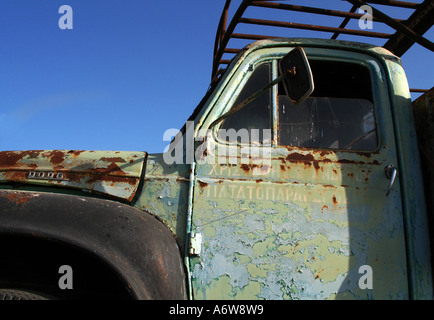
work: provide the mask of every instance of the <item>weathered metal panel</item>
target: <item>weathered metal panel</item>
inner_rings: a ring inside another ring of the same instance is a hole
[[[234,98],[230,88],[237,88],[244,80],[249,64],[262,58],[282,55],[283,49],[277,46],[302,45],[308,54],[315,54],[316,58],[327,54],[325,49],[317,49],[312,47],[333,48],[327,52],[337,59],[358,59],[371,69],[377,121],[381,124],[379,129],[380,145],[375,152],[353,152],[299,148],[274,147],[270,164],[257,164],[250,158],[243,164],[239,153],[233,164],[229,158],[215,158],[213,163],[197,163],[192,224],[192,232],[201,234],[203,242],[200,254],[189,258],[194,299],[405,299],[409,297],[405,231],[402,208],[401,181],[399,175],[391,192],[387,195],[389,182],[384,169],[391,164],[397,165],[397,154],[389,99],[388,84],[383,67],[376,59],[382,56],[399,61],[386,50],[362,44],[309,40],[300,42],[296,39],[290,42],[264,41],[251,45],[238,62],[233,63],[220,83],[219,91],[210,100],[207,111],[203,112],[198,122],[204,128],[229,107]],[[373,288],[363,288],[360,283],[365,265],[373,269]],[[205,158],[218,153],[217,145],[215,151],[204,154]]]
[[[32,150],[28,151],[0,151],[0,182],[11,182],[44,186],[66,187],[108,195],[129,201],[133,199],[139,183],[146,154],[142,152],[108,151],[52,150]]]
[[[399,163],[401,169],[402,191],[405,196],[403,200],[405,222],[407,237],[407,250],[410,274],[409,275],[413,299],[432,299],[433,295],[433,286],[430,261],[430,248],[428,230],[428,224],[426,210],[425,195],[423,187],[423,179],[415,123],[408,84],[404,69],[399,61],[386,60],[391,93],[392,107],[395,132],[397,143],[397,148],[400,154]],[[427,194],[428,198],[433,195]]]
[[[255,175],[253,166],[224,164],[201,166],[198,170],[198,183],[194,198],[194,231],[203,234],[204,243],[201,255],[191,259],[193,285],[196,299],[333,299],[337,298],[380,299],[408,299],[404,231],[400,208],[401,196],[395,189],[389,196],[390,205],[384,206],[387,182],[384,178],[383,161],[379,162],[377,157],[365,163],[347,160],[343,161],[334,153],[312,156],[298,152],[294,152],[282,159],[273,159],[271,166],[260,166]],[[368,264],[374,271],[374,290],[362,290],[359,286],[359,268]],[[263,174],[257,175],[261,169]]]
[[[170,165],[165,162],[163,158],[163,154],[149,154],[147,159],[145,177],[142,191],[135,204],[135,207],[149,212],[155,215],[164,222],[181,241],[182,246],[185,242],[188,200],[188,191],[189,183],[190,165],[184,164],[176,164]]]

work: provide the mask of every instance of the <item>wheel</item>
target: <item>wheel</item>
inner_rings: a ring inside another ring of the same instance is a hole
[[[37,293],[27,291],[19,289],[0,289],[0,300],[48,300],[49,298]]]

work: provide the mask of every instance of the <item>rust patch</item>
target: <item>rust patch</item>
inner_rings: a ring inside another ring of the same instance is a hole
[[[361,164],[362,162],[355,161],[346,159],[340,159],[336,161],[337,163],[344,164]]]
[[[301,162],[310,167],[312,164],[317,172],[321,168],[319,164],[320,162],[323,163],[328,163],[333,162],[329,159],[326,159],[316,160],[312,154],[302,155],[304,154],[297,153],[293,153],[288,155],[285,159],[281,159],[284,163],[289,162]],[[319,155],[323,156],[329,153],[328,151],[324,151]]]
[[[96,175],[89,179],[88,183],[93,183],[99,181],[108,182],[112,182],[112,187],[116,183],[127,183],[133,186],[137,184],[136,183],[138,179],[133,177],[123,177],[107,175]]]
[[[57,165],[63,162],[65,159],[64,160],[65,155],[62,151],[56,150],[54,150],[49,153],[45,153],[41,156],[49,158],[51,163],[55,165]]]
[[[372,171],[368,171],[366,174],[366,175],[365,179],[364,179],[367,184],[369,181],[369,179],[371,172]],[[362,172],[365,173],[365,171]]]
[[[264,173],[269,172],[267,171],[271,168],[267,165],[263,165],[251,164],[242,164],[241,163],[240,168],[247,173],[255,168],[258,168],[260,172]]]
[[[74,159],[79,156],[83,151],[84,153],[84,150],[72,150],[68,151],[68,154],[72,154],[72,155]]]
[[[19,161],[23,159],[24,157],[29,156],[29,158],[35,158],[39,156],[40,152],[42,152],[42,150],[32,150],[30,151],[6,151],[0,152],[0,166],[5,167],[10,167],[17,166]]]
[[[24,171],[5,171],[4,174],[6,181],[22,182],[26,181],[26,180],[28,173]]]
[[[202,188],[204,188],[208,186],[208,183],[198,180],[199,186]]]
[[[8,192],[3,196],[11,202],[15,203],[17,206],[20,205],[26,205],[31,198],[33,198],[33,194],[31,193],[12,192]]]
[[[135,185],[138,179],[134,177],[126,177],[124,172],[113,162],[109,167],[105,168],[93,168],[86,171],[75,172],[73,171],[63,171],[65,178],[72,182],[81,183],[91,184],[99,181],[115,183],[127,183],[131,185]]]
[[[314,155],[309,154],[305,155],[298,153],[291,153],[293,154],[289,154],[286,158],[287,161],[296,162],[302,161],[303,162],[311,162],[315,160],[313,156]]]
[[[112,162],[126,163],[125,159],[124,159],[120,157],[114,157],[106,158],[108,157],[104,157],[100,159],[101,161]]]
[[[323,205],[322,209],[321,210],[321,214],[325,213],[324,212],[324,210],[328,210],[329,207],[327,205]]]
[[[332,200],[335,205],[337,205],[338,204],[337,199],[335,195],[333,195]]]
[[[250,165],[246,164],[241,164],[240,167],[242,169],[246,172],[250,171],[251,167]]]
[[[103,174],[107,175],[109,174],[125,176],[126,174],[122,170],[117,164],[113,162],[106,168],[95,168],[91,170],[98,174]]]
[[[320,157],[325,157],[323,156],[329,155],[333,153],[332,151],[325,150],[321,150],[319,154],[320,154]]]
[[[328,155],[333,154],[333,151],[321,150],[321,151],[314,152],[320,156],[320,158],[316,160],[313,154],[307,154],[305,155],[300,153],[294,152],[286,156],[286,158],[281,157],[277,158],[282,162],[281,169],[284,170],[283,164],[286,164],[288,162],[303,163],[308,166],[314,166],[315,170],[323,169],[320,167],[320,163],[336,163],[340,164],[363,165],[380,165],[380,162],[376,160],[369,162],[345,159],[332,160],[328,158],[323,158]],[[368,158],[372,155],[367,156],[364,152],[365,157]]]
[[[380,163],[376,160],[375,160],[371,162],[367,162],[359,161],[345,159],[344,159],[337,160],[337,163],[344,164],[348,164],[365,165],[365,164],[372,165],[379,165]]]
[[[64,171],[63,173],[65,178],[69,181],[71,182],[75,182],[80,183],[80,180],[85,177],[85,175],[79,174],[78,174],[75,172],[68,171]]]

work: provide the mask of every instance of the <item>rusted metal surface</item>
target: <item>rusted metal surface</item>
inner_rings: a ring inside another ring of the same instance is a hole
[[[219,68],[219,62],[222,58],[224,50],[229,42],[231,35],[234,31],[237,24],[238,19],[240,19],[244,13],[248,6],[250,1],[243,1],[237,10],[228,26],[223,22],[227,21],[227,17],[230,4],[231,4],[231,0],[226,0],[226,3],[222,15],[221,23],[217,32],[215,45],[214,52],[214,56],[212,74],[212,78],[215,78],[218,72]]]
[[[387,0],[370,0],[365,2],[376,4],[379,4],[388,6],[405,8],[414,9],[418,8],[419,7],[419,3],[405,1]]]
[[[413,30],[419,34],[422,35],[431,28],[434,22],[434,1],[424,1],[413,13],[404,23],[406,25]],[[395,53],[396,55],[401,56],[415,43],[415,41],[401,33],[395,33],[384,46],[387,49]]]
[[[345,154],[333,152],[317,152],[293,149],[287,151],[287,155],[273,159],[271,165],[232,165],[228,163],[198,166],[194,203],[194,231],[203,235],[203,249],[200,256],[191,258],[193,287],[197,299],[372,299],[408,299],[404,229],[400,207],[401,198],[396,189],[390,198],[386,198],[383,186],[386,182],[383,168],[387,161],[385,155],[359,156],[345,159]],[[363,290],[358,286],[359,268],[364,265],[370,265],[374,271],[374,290]]]
[[[204,248],[200,257],[192,258],[192,276],[196,299],[317,299],[354,298],[362,299],[377,298],[409,298],[406,283],[406,270],[405,246],[399,193],[395,191],[391,198],[386,200],[383,189],[375,187],[385,185],[383,166],[387,161],[379,156],[344,159],[342,154],[288,150],[288,156],[273,159],[271,166],[237,165],[223,164],[198,167],[198,183],[194,198],[194,231],[203,234]],[[370,265],[374,271],[374,290],[365,291],[358,288],[359,268],[364,265]]]
[[[227,48],[231,38],[239,38],[255,40],[267,38],[272,39],[273,35],[255,35],[246,33],[240,34],[235,32],[237,25],[241,23],[248,24],[290,28],[318,31],[322,33],[327,32],[333,32],[331,39],[336,39],[341,34],[349,34],[357,36],[365,36],[389,40],[383,46],[397,55],[402,56],[415,42],[432,51],[434,48],[434,44],[422,35],[430,29],[434,22],[432,13],[433,7],[432,1],[426,0],[419,3],[414,3],[402,1],[392,1],[378,0],[374,1],[346,0],[354,6],[347,12],[330,8],[311,7],[266,1],[243,0],[227,26],[229,8],[232,0],[227,0],[222,15],[216,35],[212,76],[213,81],[217,81],[223,72],[219,65],[226,65],[229,59],[223,59],[224,53],[238,53],[237,48]],[[244,16],[246,11],[251,6],[259,7],[265,10],[279,10],[291,12],[299,12],[327,16],[345,18],[337,29],[332,21],[327,25],[316,25],[297,23],[290,21],[272,21]],[[392,28],[395,32],[391,34],[346,28],[348,23],[352,19],[359,19],[364,15],[354,12],[363,5],[369,5],[372,9],[373,15],[372,19],[378,23],[382,23]],[[406,8],[409,12],[408,19],[398,19],[390,17],[387,12],[386,7],[395,7]],[[382,4],[386,9],[382,11],[376,8],[376,4]]]
[[[179,164],[169,165],[165,163],[162,154],[149,154],[147,159],[145,176],[142,191],[134,206],[155,215],[166,224],[179,240],[181,245],[184,245],[186,238],[186,230],[188,199],[188,194],[190,166],[186,164]]]
[[[367,45],[327,40],[294,40],[280,43],[283,47],[302,45],[310,58],[324,56],[367,63],[372,73],[374,103],[381,132],[379,148],[372,152],[299,148],[274,145],[270,163],[262,163],[260,158],[242,158],[238,149],[235,162],[224,154],[219,156],[218,140],[213,149],[203,153],[203,159],[214,157],[214,162],[196,163],[191,229],[193,249],[189,259],[189,265],[193,299],[420,299],[432,297],[432,277],[428,271],[429,247],[423,224],[424,208],[419,204],[422,187],[417,173],[418,160],[410,151],[402,161],[401,156],[412,142],[413,123],[407,115],[409,90],[399,60],[384,49]],[[278,41],[265,40],[247,47],[228,71],[214,95],[198,114],[198,128],[206,127],[226,111],[225,106],[230,105],[233,93],[230,89],[242,82],[252,61],[283,56],[283,51],[279,54]],[[373,289],[365,289],[359,284],[365,265],[373,269]],[[386,169],[391,163],[399,168],[399,175],[389,195]],[[396,137],[392,123],[399,128],[400,136]],[[339,46],[346,46],[345,54],[339,54]],[[404,97],[395,101],[389,96]],[[416,179],[409,184],[410,175]],[[198,239],[202,240],[201,246],[197,245]]]
[[[383,12],[373,7],[371,7],[374,16],[378,18],[390,27],[396,30],[397,33],[404,35],[420,45],[434,52],[434,43],[433,43],[402,23],[397,22],[396,20],[383,13]],[[360,7],[368,4],[364,1],[358,0],[346,0],[351,3]],[[429,27],[434,23],[434,19],[431,19]],[[424,3],[433,2],[431,1],[427,1]],[[398,54],[398,51],[393,53]],[[426,17],[427,19],[432,17]]]
[[[345,28],[347,25],[351,20],[351,16],[346,16],[342,22],[341,23],[339,27],[340,28]],[[357,6],[353,5],[351,9],[349,11],[350,14],[354,14],[357,9]],[[332,36],[331,39],[337,39],[340,34],[339,32],[335,32]]]
[[[322,26],[307,24],[295,23],[289,22],[285,22],[269,20],[258,19],[246,18],[240,18],[239,23],[259,25],[271,26],[280,27],[301,29],[318,31],[327,32],[338,32],[344,34],[358,35],[363,36],[379,38],[389,38],[390,34],[375,32],[366,31],[360,30],[352,30],[341,28]]]
[[[32,150],[28,151],[0,151],[0,182],[9,183],[29,184],[42,186],[65,187],[104,194],[128,201],[133,199],[139,183],[146,154],[141,152],[90,151],[72,150]]]
[[[263,1],[253,1],[251,5],[254,6],[268,8],[282,9],[284,10],[301,12],[317,14],[331,16],[348,18],[359,19],[364,15],[356,12],[355,14],[355,10],[353,9],[348,12],[336,10],[325,9],[294,5],[283,3],[278,3]],[[378,19],[374,17],[374,21],[378,21]],[[398,19],[397,19],[397,21],[403,21]]]

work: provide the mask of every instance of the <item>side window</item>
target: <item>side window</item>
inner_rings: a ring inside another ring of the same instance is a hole
[[[283,87],[279,87],[278,105],[279,111],[279,145],[294,146],[310,148],[374,151],[377,147],[377,134],[372,97],[372,88],[369,70],[364,66],[356,64],[327,61],[314,61],[310,61],[315,85],[315,90],[310,98],[298,105],[293,105],[285,95]]]
[[[224,120],[219,131],[219,137],[223,140],[233,141],[237,139],[237,135],[226,133],[230,132],[235,132],[240,133],[240,130],[247,130],[250,142],[270,143],[271,137],[271,88],[247,105]],[[265,63],[258,66],[254,69],[235,102],[234,107],[263,88],[271,82],[271,63]]]

